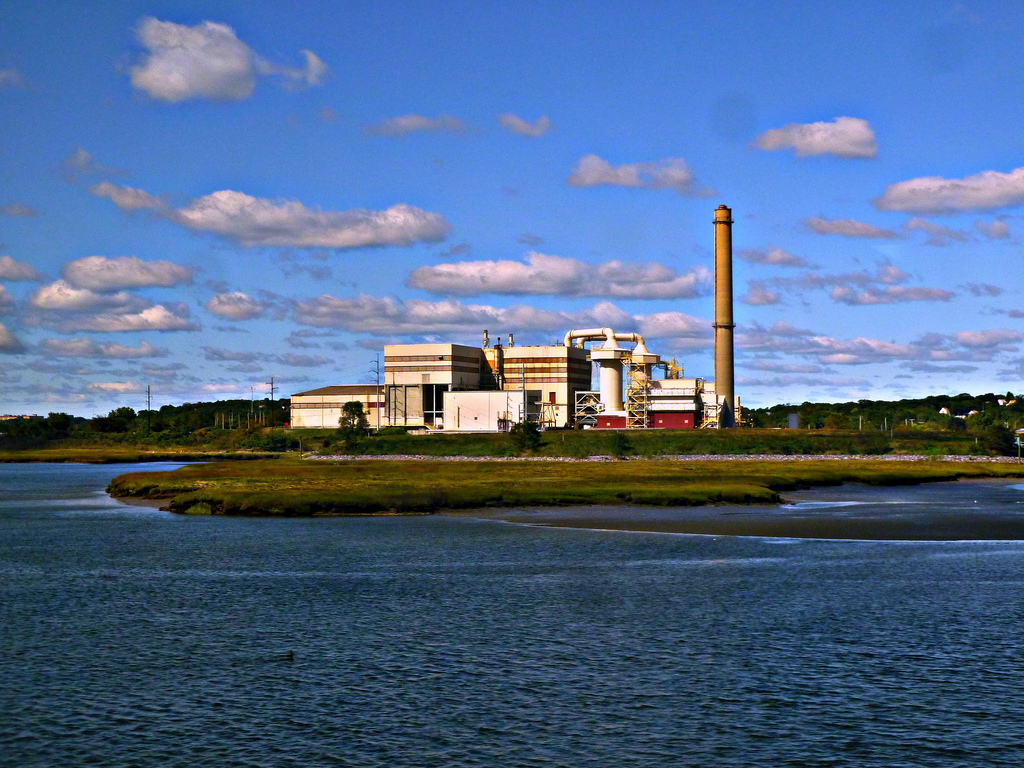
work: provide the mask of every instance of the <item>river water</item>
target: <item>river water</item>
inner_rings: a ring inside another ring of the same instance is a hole
[[[182,517],[111,501],[101,490],[115,474],[147,467],[0,465],[0,766],[316,766],[1019,766],[1024,760],[1024,542],[847,541],[705,536],[539,527],[460,517],[372,518],[293,520]],[[1024,488],[975,482],[971,492],[982,504],[1024,501]]]

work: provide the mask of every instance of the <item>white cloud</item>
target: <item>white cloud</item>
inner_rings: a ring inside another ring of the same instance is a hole
[[[713,278],[705,266],[697,266],[681,276],[676,270],[657,263],[641,264],[615,260],[596,265],[570,258],[530,252],[524,262],[508,260],[463,262],[420,267],[412,272],[407,282],[407,286],[437,293],[461,296],[475,296],[484,294],[515,295],[601,296],[606,297],[647,299],[692,298],[705,294]]]
[[[926,244],[936,246],[945,246],[953,242],[966,242],[971,239],[968,233],[950,228],[915,216],[904,224],[904,228],[908,231],[921,231],[927,234]]]
[[[90,187],[90,192],[94,195],[108,198],[116,205],[123,210],[130,212],[146,210],[170,214],[174,211],[162,200],[142,190],[124,186],[118,186],[108,182],[104,182]]]
[[[996,355],[1015,350],[1024,335],[1013,331],[1003,330],[963,332],[951,335],[929,333],[914,341],[904,344],[863,337],[840,339],[819,334],[780,323],[768,329],[756,323],[738,329],[737,344],[741,349],[753,351],[763,356],[790,355],[815,359],[819,364],[858,365],[896,361],[991,361]]]
[[[808,272],[796,278],[774,278],[764,282],[773,287],[799,293],[811,290],[829,290],[831,298],[836,302],[851,305],[865,305],[888,304],[916,301],[948,301],[956,295],[952,292],[937,288],[907,287],[900,285],[910,279],[911,275],[892,264],[880,264],[874,273],[863,270],[859,272],[836,274],[820,274]]]
[[[376,124],[366,126],[364,130],[366,134],[374,136],[402,137],[414,132],[446,132],[460,134],[465,133],[466,125],[462,120],[448,115],[443,115],[433,118],[415,114],[408,114],[385,120]]]
[[[109,198],[123,210],[132,211],[145,209],[190,230],[217,234],[247,246],[345,249],[380,246],[407,246],[417,242],[439,242],[449,234],[450,226],[441,214],[433,213],[405,204],[398,204],[382,211],[359,209],[347,211],[321,211],[309,208],[295,200],[271,200],[229,190],[222,190],[191,201],[183,208],[173,209],[161,200],[143,191],[105,183],[91,187],[92,194]]]
[[[98,343],[87,337],[67,339],[47,339],[42,342],[42,351],[49,356],[65,357],[131,359],[167,356],[168,352],[167,348],[158,348],[145,341],[138,347],[132,347],[116,343]]]
[[[964,331],[954,334],[954,338],[958,344],[971,348],[990,348],[1016,344],[1024,340],[1024,334],[1017,331],[1005,329],[993,329],[981,331]]]
[[[128,171],[103,165],[88,151],[81,147],[77,147],[73,153],[62,161],[61,168],[64,179],[70,183],[76,183],[84,177],[93,176],[118,176],[129,175]]]
[[[25,351],[26,347],[3,323],[0,323],[0,353],[17,354]]]
[[[28,263],[17,261],[7,254],[0,257],[0,280],[15,281],[32,281],[42,279],[43,276]]]
[[[213,101],[239,101],[249,98],[254,90],[259,76],[281,76],[288,88],[318,85],[328,71],[326,66],[312,51],[302,50],[306,66],[299,68],[286,66],[263,59],[237,37],[234,30],[225,24],[206,21],[192,27],[146,17],[137,28],[138,41],[148,50],[139,63],[129,69],[131,84],[155,99],[174,103],[194,99],[207,99]]]
[[[736,252],[739,258],[750,263],[798,267],[806,267],[807,263],[804,259],[775,246],[770,246],[766,249],[743,249]]]
[[[896,239],[901,236],[898,232],[886,229],[851,219],[838,219],[830,220],[817,217],[808,217],[804,222],[808,229],[818,234],[833,234],[848,237],[883,239]]]
[[[832,289],[830,296],[834,301],[850,305],[868,305],[889,304],[916,301],[948,301],[956,295],[952,292],[935,288],[913,287],[890,285],[880,288],[872,286],[862,291],[858,291],[849,286],[837,286]]]
[[[485,328],[506,328],[515,332],[537,331],[563,333],[570,328],[611,326],[623,331],[637,330],[649,338],[695,338],[704,344],[711,335],[710,321],[677,312],[668,312],[634,316],[607,302],[600,302],[587,311],[571,312],[539,309],[524,305],[501,307],[468,304],[451,299],[436,302],[414,299],[403,301],[394,298],[363,295],[353,298],[342,298],[326,294],[294,303],[293,319],[298,323],[318,327],[331,327],[380,336],[422,336],[430,334],[476,333]]]
[[[88,384],[88,389],[93,392],[111,394],[133,394],[145,392],[145,388],[140,384],[129,382],[96,382]]]
[[[978,297],[985,296],[996,296],[1000,295],[1004,292],[1004,288],[992,284],[984,283],[967,283],[965,286],[971,294]]]
[[[550,130],[552,126],[550,119],[546,116],[542,116],[534,123],[530,123],[511,113],[506,113],[499,116],[499,121],[502,127],[512,133],[528,137],[536,138],[542,136]]]
[[[832,122],[818,122],[806,124],[790,123],[779,129],[772,129],[757,137],[755,145],[762,150],[771,151],[782,149],[793,149],[797,157],[820,155],[832,155],[846,159],[877,157],[878,149],[874,132],[867,120],[849,117],[838,117]]]
[[[124,291],[113,293],[100,293],[87,289],[74,287],[62,279],[41,287],[34,292],[30,298],[30,303],[34,308],[66,312],[88,311],[103,308],[117,309],[122,311],[139,309],[149,304],[145,300]]]
[[[740,297],[740,302],[753,306],[763,306],[772,305],[780,303],[781,299],[780,295],[776,292],[770,290],[763,285],[752,281],[748,285],[748,290],[746,294]]]
[[[233,321],[238,321],[252,319],[259,317],[266,311],[266,304],[253,298],[242,292],[229,292],[219,294],[211,298],[205,305],[207,310],[212,313]]]
[[[997,219],[989,223],[979,220],[974,222],[974,227],[987,238],[993,240],[1010,238],[1010,228],[1006,221],[1001,219]]]
[[[202,392],[218,394],[231,393],[242,395],[245,391],[249,389],[249,386],[235,383],[222,383],[220,384],[206,384],[201,387]]]
[[[73,315],[55,320],[51,318],[45,318],[36,323],[63,332],[86,331],[102,332],[199,330],[197,326],[190,322],[188,318],[162,305],[155,305],[138,312],[109,312],[91,315]]]
[[[0,215],[11,217],[21,218],[36,217],[37,211],[29,206],[17,202],[13,202],[8,204],[0,206]]]
[[[696,180],[687,162],[682,158],[667,158],[657,162],[626,164],[614,166],[594,154],[590,154],[581,158],[567,179],[567,185],[575,187],[618,186],[652,189],[672,189],[685,196],[704,197],[713,194],[712,190],[698,188]]]
[[[7,88],[22,88],[28,84],[21,72],[13,68],[4,68],[0,70],[0,90]]]
[[[330,361],[322,356],[318,355],[313,356],[292,353],[288,353],[277,357],[277,359],[286,365],[294,367],[320,367],[329,363]]]
[[[192,283],[192,270],[172,262],[163,260],[145,261],[134,256],[110,258],[99,256],[91,256],[65,263],[62,269],[62,274],[65,280],[76,287],[98,291],[107,291],[122,288],[161,287],[170,287],[181,284]]]
[[[877,269],[873,280],[886,285],[896,285],[905,282],[910,279],[911,275],[890,263],[880,265]]]
[[[15,305],[15,298],[9,294],[4,286],[0,284],[0,314],[5,314],[12,310]]]
[[[305,60],[305,67],[292,67],[273,63],[263,59],[257,59],[257,69],[260,75],[279,75],[285,78],[284,87],[289,90],[297,90],[321,84],[329,71],[329,67],[312,51],[304,49],[300,51]]]
[[[872,201],[878,209],[928,215],[954,215],[967,211],[985,211],[1024,204],[1024,166],[1007,173],[986,171],[960,179],[948,179],[936,176],[912,179],[887,186],[882,196]]]

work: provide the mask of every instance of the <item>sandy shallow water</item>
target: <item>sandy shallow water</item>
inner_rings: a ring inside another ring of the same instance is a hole
[[[1024,485],[1016,480],[970,480],[905,487],[876,487],[853,484],[786,493],[786,504],[753,506],[719,505],[692,507],[585,506],[581,507],[496,509],[456,513],[467,516],[538,526],[666,533],[785,538],[942,541],[959,540],[1024,540]]]

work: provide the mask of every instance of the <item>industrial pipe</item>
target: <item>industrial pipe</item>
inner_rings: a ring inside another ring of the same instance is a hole
[[[644,372],[649,380],[651,367],[660,357],[649,352],[641,335],[636,333],[617,333],[611,328],[571,329],[564,338],[564,345],[568,347],[575,339],[577,347],[582,347],[586,341],[604,340],[602,346],[591,348],[591,360],[600,367],[600,398],[606,412],[618,412],[623,410],[624,406],[622,395],[623,383],[622,359],[628,352],[619,346],[618,341],[632,342],[636,345],[631,354],[634,361],[644,366]]]
[[[574,329],[567,332],[564,338],[564,346],[569,347],[573,339],[577,340],[577,347],[582,348],[584,341],[599,339],[603,337],[606,341],[605,346],[610,349],[618,346],[615,342],[615,332],[610,328],[592,328],[588,329]]]

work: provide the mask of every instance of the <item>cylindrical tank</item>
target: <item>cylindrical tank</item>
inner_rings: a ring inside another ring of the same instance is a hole
[[[623,384],[623,369],[621,359],[614,359],[597,361],[600,369],[600,398],[606,412],[612,411],[617,412],[623,410],[622,388]]]
[[[733,337],[735,324],[733,318],[732,259],[731,210],[723,204],[716,209],[714,218],[715,234],[715,321],[713,326],[715,333],[715,390],[721,406],[718,425],[723,428],[734,426],[734,352]]]

